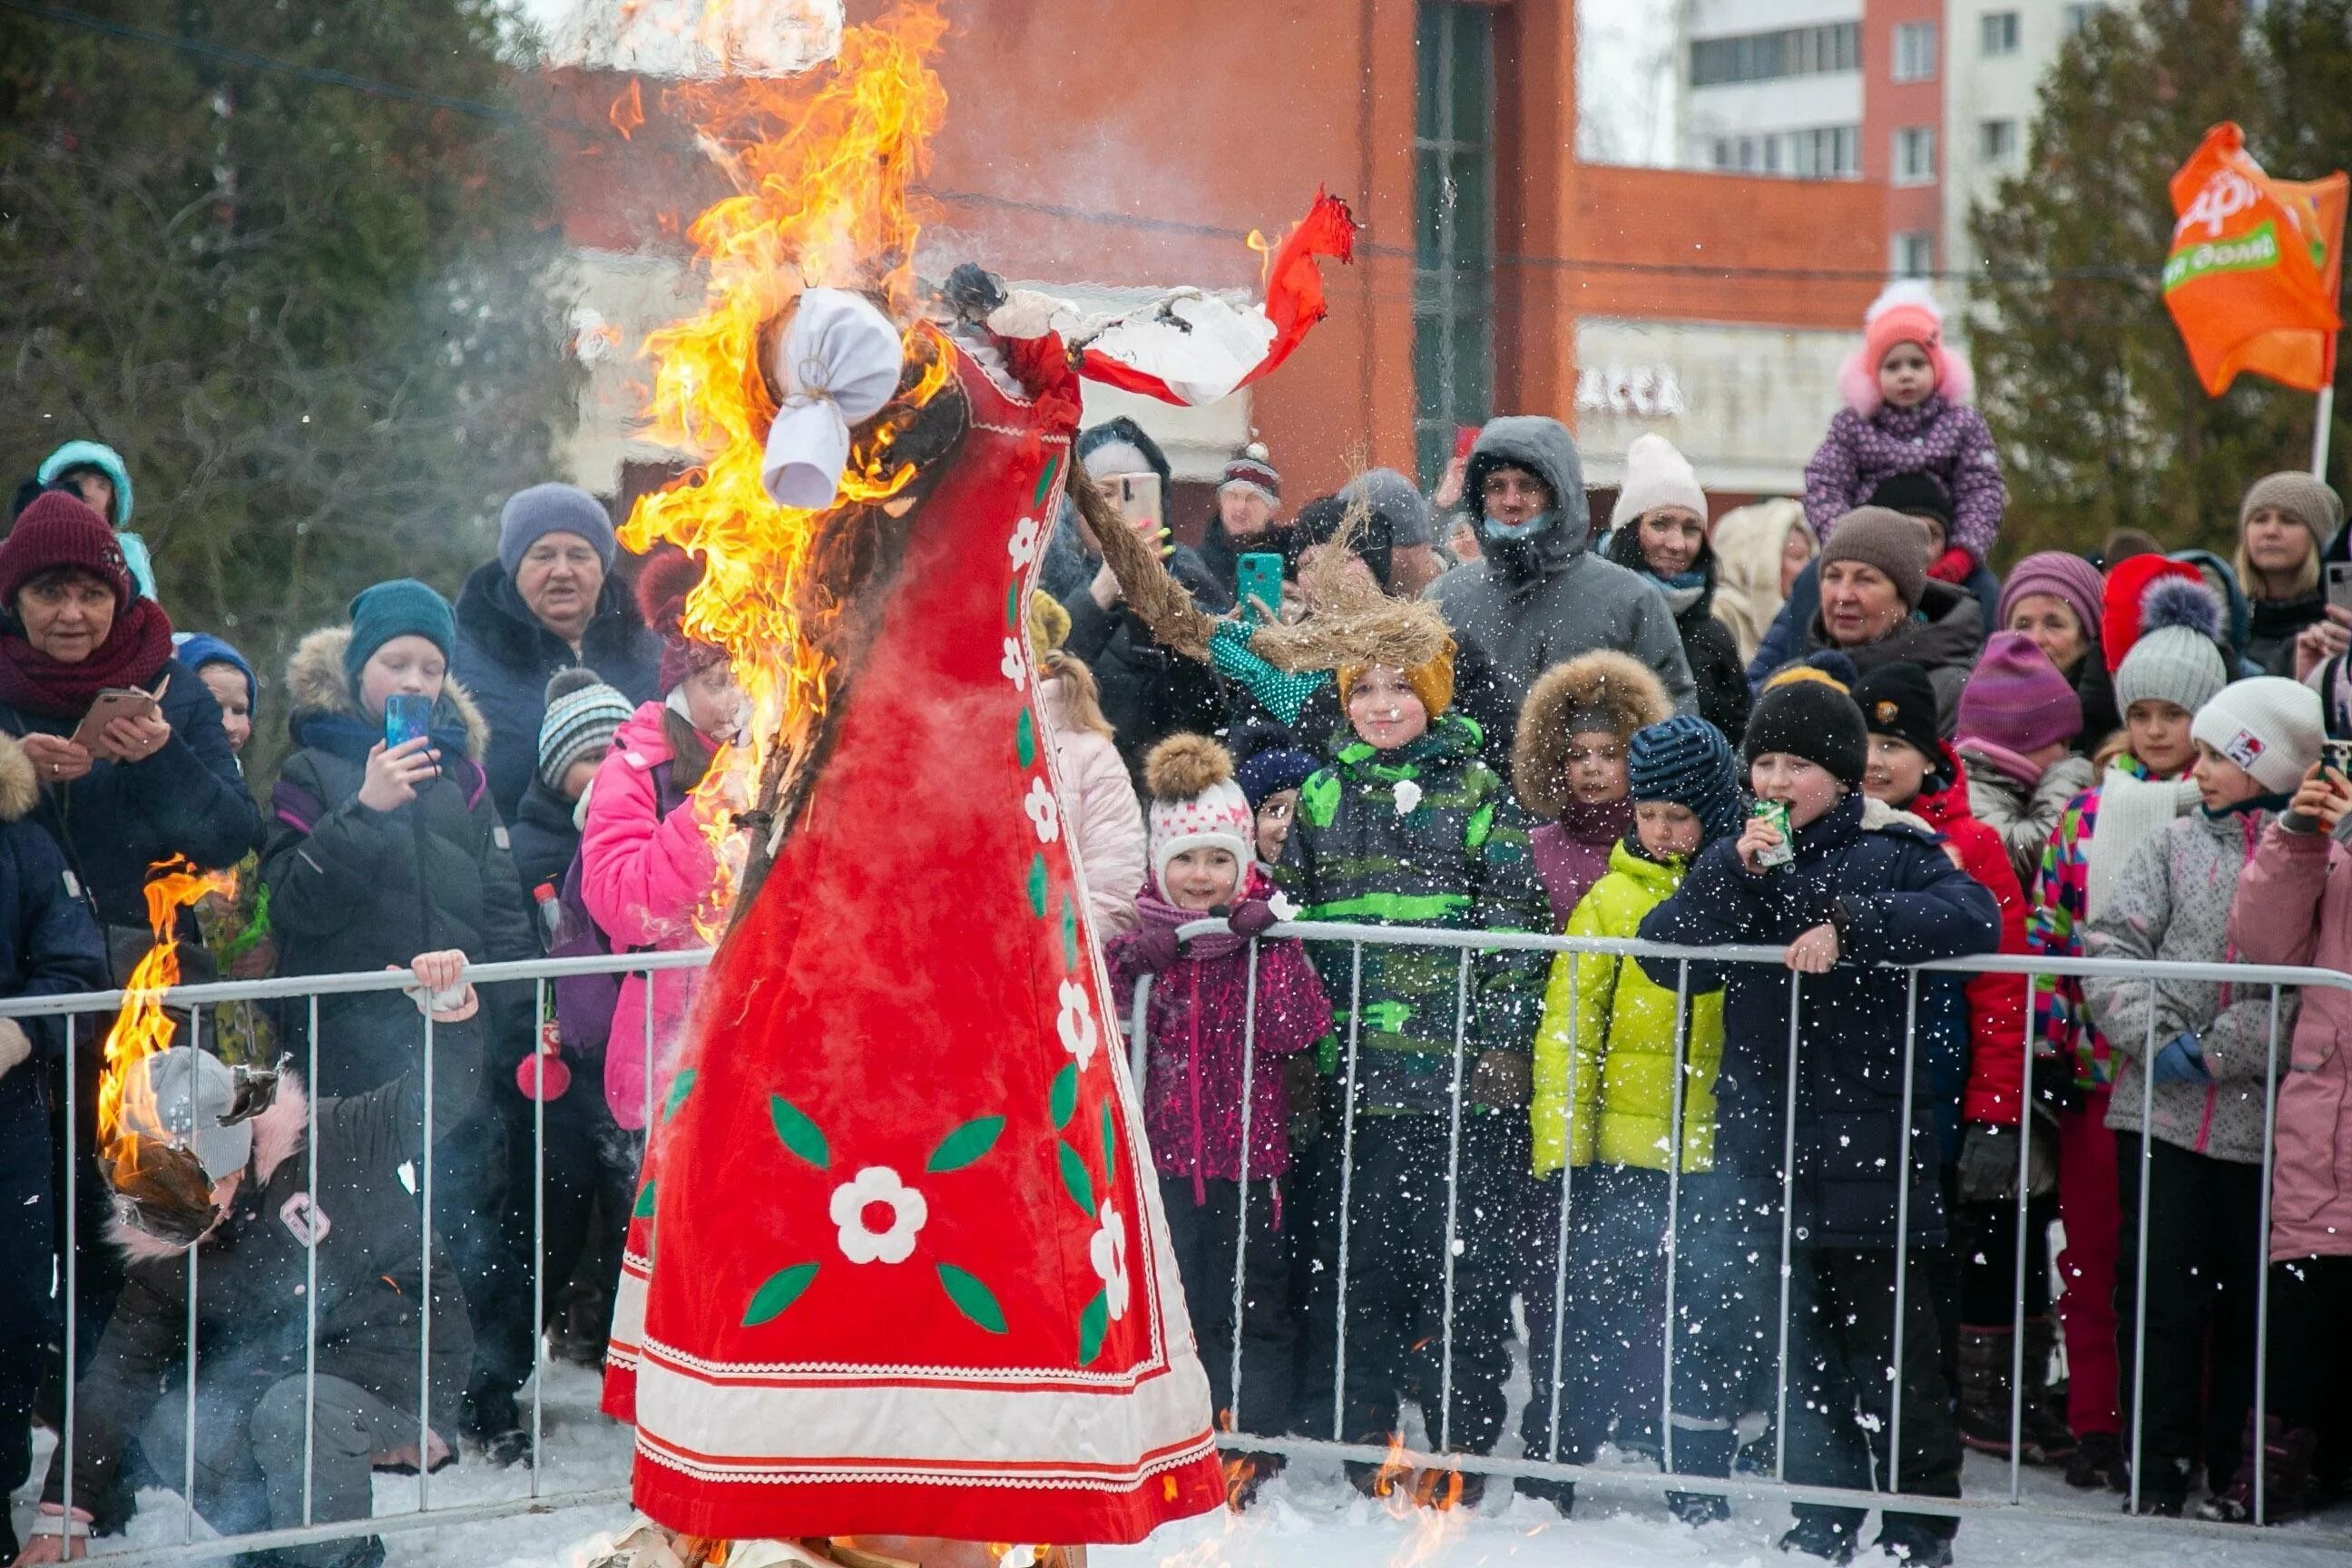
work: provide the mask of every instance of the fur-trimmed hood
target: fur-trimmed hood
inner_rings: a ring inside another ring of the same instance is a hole
[[[333,714],[362,722],[369,722],[345,674],[343,657],[352,635],[349,626],[330,626],[307,634],[298,644],[288,664],[286,683],[296,721],[305,713]],[[479,764],[487,752],[490,733],[488,723],[467,690],[453,679],[445,681],[444,697],[465,726],[467,759]]]
[[[301,1150],[308,1120],[309,1098],[302,1082],[289,1071],[279,1076],[273,1103],[252,1120],[253,1142],[246,1171],[247,1181],[265,1186],[283,1163]],[[107,1237],[130,1263],[158,1262],[184,1255],[191,1249],[189,1245],[167,1241],[130,1224],[119,1205],[108,1216]]]
[[[1563,773],[1570,744],[1571,716],[1595,709],[1608,716],[1609,728],[1625,741],[1639,730],[1670,716],[1675,709],[1662,682],[1650,668],[1627,654],[1603,649],[1586,653],[1549,668],[1538,678],[1524,702],[1514,744],[1513,781],[1521,802],[1531,814],[1545,821],[1558,819],[1568,805]]]
[[[0,822],[14,822],[28,815],[39,800],[38,784],[34,765],[25,752],[20,741],[13,736],[0,733]]]

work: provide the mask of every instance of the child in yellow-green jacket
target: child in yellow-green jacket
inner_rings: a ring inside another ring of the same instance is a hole
[[[1528,1456],[1590,1463],[1612,1429],[1619,1447],[1659,1448],[1671,1152],[1681,1143],[1675,1232],[1686,1239],[1722,1205],[1710,1180],[1716,1113],[1713,1086],[1723,1047],[1722,992],[1693,994],[1680,1031],[1676,990],[1654,983],[1633,959],[1564,952],[1554,961],[1535,1052],[1532,1127],[1535,1176],[1553,1186],[1551,1214],[1566,1188],[1569,1258],[1562,1291],[1550,1289],[1560,1237],[1538,1237],[1543,1282],[1528,1299],[1533,1394],[1522,1428]],[[1684,716],[1637,731],[1628,752],[1635,827],[1612,849],[1608,871],[1578,902],[1566,931],[1570,937],[1633,939],[1643,916],[1675,891],[1691,859],[1707,844],[1738,832],[1744,814],[1736,760],[1726,737],[1704,721]],[[1725,1477],[1733,1455],[1740,1306],[1736,1282],[1696,1277],[1686,1256],[1676,1277],[1676,1318],[1691,1329],[1677,1335],[1672,1468],[1681,1473]],[[1721,1498],[1672,1493],[1675,1511],[1694,1522],[1724,1516]],[[1520,1483],[1570,1512],[1574,1489],[1563,1482]],[[1679,1109],[1675,1094],[1677,1051],[1684,1068]],[[1554,1364],[1559,1373],[1555,1427]]]

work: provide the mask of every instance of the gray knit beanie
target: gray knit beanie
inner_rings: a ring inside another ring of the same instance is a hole
[[[2133,703],[2147,700],[2168,701],[2194,715],[2229,682],[2221,651],[2211,637],[2186,626],[2168,626],[2144,635],[2136,641],[2114,674],[2112,684],[2117,709],[2126,715]]]
[[[526,553],[540,538],[553,532],[572,533],[588,542],[597,552],[606,571],[610,571],[617,547],[616,531],[604,503],[584,490],[568,484],[551,482],[530,487],[512,495],[501,509],[499,551],[502,572],[512,581]]]
[[[2313,535],[2317,552],[2325,552],[2344,522],[2343,502],[2331,487],[2307,472],[2290,470],[2268,474],[2251,485],[2242,503],[2239,519],[2241,535],[2252,513],[2265,508],[2275,508],[2305,528]]]
[[[1843,514],[1835,522],[1817,563],[1823,574],[1833,562],[1849,561],[1871,566],[1888,577],[1906,607],[1916,608],[1925,588],[1927,538],[1918,521],[1887,508],[1865,506]]]

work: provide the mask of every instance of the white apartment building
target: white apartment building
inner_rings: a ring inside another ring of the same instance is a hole
[[[2101,7],[2104,0],[1948,0],[1939,57],[1945,78],[1943,216],[1945,270],[1967,275],[1978,263],[1968,224],[1972,204],[1990,200],[2000,179],[2022,169],[2041,85],[2064,41]]]
[[[1820,178],[1860,176],[1864,80],[1861,30],[1863,0],[1686,0],[1682,8],[1680,141],[1685,166]]]

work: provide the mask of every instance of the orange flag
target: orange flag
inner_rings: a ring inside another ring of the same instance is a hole
[[[2232,121],[2218,124],[2169,183],[2178,222],[2162,277],[2164,296],[2208,395],[2220,397],[2240,372],[2251,372],[2302,390],[2317,392],[2333,382],[2339,317],[2337,293],[2348,182],[2342,171],[2313,183],[2273,180],[2244,150],[2242,130]]]

